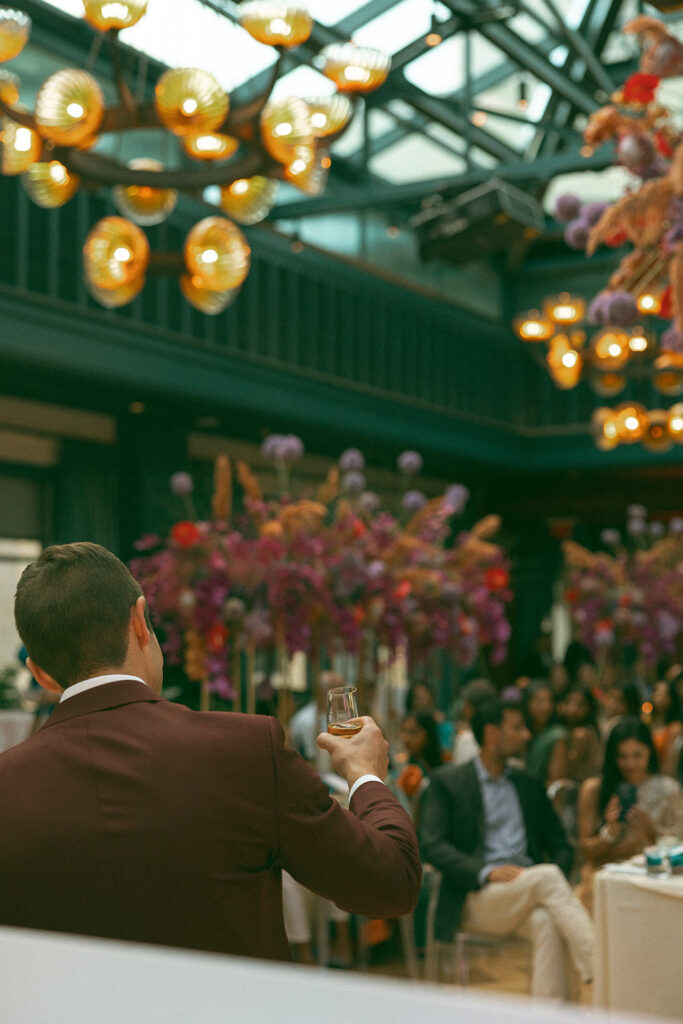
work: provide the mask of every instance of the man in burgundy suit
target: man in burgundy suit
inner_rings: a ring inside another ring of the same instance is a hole
[[[350,811],[343,810],[300,756],[284,745],[282,727],[271,717],[193,712],[160,697],[163,660],[141,590],[125,566],[103,547],[84,543],[50,547],[21,576],[14,605],[17,627],[29,654],[28,666],[42,687],[62,694],[48,722],[28,740],[0,755],[0,924],[52,930],[266,958],[290,959],[282,918],[281,869],[346,910],[374,917],[400,916],[413,910],[421,883],[417,842],[408,817],[381,781],[387,769],[387,745],[373,720],[365,717],[363,730],[350,740],[324,735],[318,739],[350,786]]]

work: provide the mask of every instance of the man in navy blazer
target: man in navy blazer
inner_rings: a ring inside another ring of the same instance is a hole
[[[443,874],[435,925],[436,940],[449,942],[462,924],[463,929],[500,935],[519,934],[529,937],[533,945],[532,991],[540,996],[564,998],[567,994],[569,958],[584,983],[591,979],[594,941],[592,922],[564,878],[572,864],[572,850],[540,780],[521,770],[507,767],[508,758],[522,755],[530,737],[519,706],[492,701],[478,710],[471,725],[482,752],[473,761],[461,766],[447,765],[433,772],[420,811],[420,840],[423,857]]]
[[[387,744],[371,718],[351,740],[322,735],[319,741],[350,786],[350,811],[343,810],[303,759],[285,746],[282,728],[274,719],[260,716],[194,712],[161,698],[163,659],[140,588],[124,565],[104,548],[88,543],[49,547],[24,573],[17,588],[14,616],[29,654],[28,665],[40,685],[61,695],[51,718],[30,739],[0,755],[0,924],[52,930],[274,959],[289,959],[282,914],[281,871],[285,869],[305,886],[347,910],[370,916],[396,916],[412,911],[421,883],[419,855],[411,821],[381,781],[387,768]]]

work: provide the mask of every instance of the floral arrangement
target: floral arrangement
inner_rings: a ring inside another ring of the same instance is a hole
[[[275,651],[284,658],[299,650],[315,658],[338,651],[367,655],[383,645],[393,653],[402,650],[412,662],[440,649],[450,651],[459,665],[470,666],[484,647],[494,663],[505,659],[510,628],[504,612],[510,599],[508,564],[500,547],[489,540],[499,530],[499,517],[490,515],[465,532],[454,527],[470,496],[464,485],[452,485],[442,496],[428,500],[413,484],[423,464],[419,453],[406,451],[397,459],[406,487],[398,510],[383,510],[378,496],[366,489],[364,456],[356,448],[345,451],[315,492],[292,496],[291,469],[304,452],[301,440],[291,435],[272,435],[265,439],[261,453],[275,466],[281,494],[268,498],[248,464],[217,458],[211,520],[198,520],[192,502],[193,481],[186,472],[171,477],[172,490],[185,503],[186,518],[175,523],[166,538],[147,535],[137,543],[140,554],[130,567],[146,593],[155,624],[161,628],[167,663],[183,663],[186,675],[228,699],[234,696],[244,657],[252,667],[255,651]],[[244,495],[238,512],[233,496],[235,480]]]
[[[563,547],[568,585],[565,593],[577,637],[600,660],[627,648],[636,649],[650,665],[677,652],[677,644],[683,643],[683,517],[673,517],[667,527],[660,521],[647,522],[645,507],[631,504],[628,508],[625,536],[615,529],[605,529],[600,538],[606,550],[593,552],[571,540],[564,541]]]
[[[555,215],[567,224],[564,239],[573,249],[585,249],[590,256],[601,243],[614,248],[630,242],[632,247],[610,279],[607,288],[594,297],[587,314],[593,324],[629,327],[639,322],[645,312],[673,322],[660,338],[660,351],[683,357],[683,141],[670,110],[657,101],[656,95],[662,79],[683,75],[683,46],[658,19],[640,15],[626,24],[623,31],[639,36],[643,49],[639,71],[631,76],[608,104],[592,114],[584,132],[584,141],[591,149],[610,141],[616,142],[616,160],[641,181],[615,203],[593,202],[584,204],[572,193],[558,197]]]

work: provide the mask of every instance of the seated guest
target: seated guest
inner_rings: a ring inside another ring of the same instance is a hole
[[[671,800],[677,798],[681,788],[675,780],[659,774],[657,756],[648,727],[638,717],[625,717],[614,727],[607,742],[602,775],[585,780],[580,791],[578,810],[578,836],[580,848],[587,863],[583,871],[579,894],[586,906],[592,905],[592,872],[607,862],[620,862],[640,853],[657,839],[660,821],[669,811]]]
[[[453,751],[453,763],[458,764],[463,764],[473,759],[479,752],[479,746],[472,731],[471,725],[472,719],[478,707],[485,703],[496,699],[496,689],[487,679],[471,679],[464,687],[462,691],[462,705],[460,715],[461,726],[456,733]]]
[[[429,775],[433,768],[440,766],[443,761],[439,739],[437,724],[433,714],[429,712],[415,712],[405,716],[401,725],[400,734],[400,739],[408,756],[408,764],[417,766],[422,770],[424,775]]]
[[[274,719],[263,716],[196,712],[161,699],[163,659],[139,585],[118,558],[96,544],[80,543],[48,547],[23,573],[16,590],[15,615],[18,631],[28,651],[28,667],[41,686],[60,695],[59,704],[40,731],[0,757],[0,924],[284,960],[291,958],[283,924],[281,871],[351,912],[389,917],[412,912],[419,893],[421,871],[416,838],[409,818],[379,778],[386,774],[388,746],[371,718],[363,717],[363,729],[349,740],[322,734],[318,740],[350,787],[350,812],[342,809],[303,759],[285,746],[282,729]]]
[[[550,684],[544,680],[532,680],[524,690],[522,705],[531,739],[527,753],[526,770],[535,775],[547,786],[559,780],[567,778],[568,770],[568,732],[556,717],[554,696]]]
[[[632,683],[615,684],[610,686],[603,692],[601,702],[602,706],[599,718],[599,726],[601,735],[605,743],[615,725],[625,717],[639,717],[641,709],[641,696],[638,687]]]
[[[461,766],[448,765],[434,771],[421,808],[420,842],[423,858],[443,874],[434,932],[438,941],[450,942],[459,928],[498,935],[520,934],[530,938],[533,946],[532,992],[540,996],[565,998],[567,992],[569,957],[583,983],[592,978],[594,937],[592,923],[564,878],[571,865],[572,851],[540,781],[524,771],[506,768],[507,758],[521,756],[530,737],[519,706],[492,702],[477,710],[471,725],[482,752],[471,762]]]
[[[654,683],[651,699],[653,710],[650,725],[653,741],[663,775],[676,776],[676,767],[674,753],[678,752],[677,740],[683,732],[683,725],[680,699],[675,681],[667,682],[663,678]]]
[[[598,704],[590,689],[583,687],[576,687],[568,693],[563,703],[563,721],[569,732],[567,766],[567,778],[576,783],[582,783],[587,778],[596,774],[601,769],[603,754],[597,723]]]

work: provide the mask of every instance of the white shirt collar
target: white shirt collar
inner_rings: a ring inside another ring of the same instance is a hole
[[[106,674],[88,678],[70,686],[63,691],[60,698],[60,703],[69,698],[90,689],[98,686],[123,680],[134,680],[147,685],[140,677],[126,674]]]

